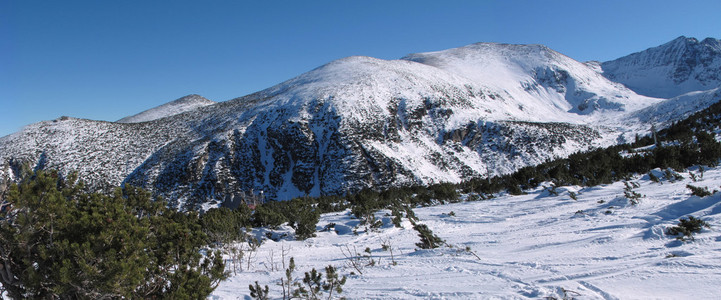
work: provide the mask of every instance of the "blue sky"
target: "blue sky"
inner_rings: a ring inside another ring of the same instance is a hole
[[[159,1],[62,1],[0,0],[0,137],[9,134],[28,124],[65,115],[83,118],[114,121],[194,92],[215,101],[224,101],[264,89],[338,58],[354,55],[362,55],[395,60],[409,53],[441,50],[478,42],[495,42],[546,45],[577,60],[609,60],[664,43],[682,35],[702,39],[708,37],[721,38],[721,1],[340,1]]]

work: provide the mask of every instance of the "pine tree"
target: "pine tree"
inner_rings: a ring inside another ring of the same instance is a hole
[[[440,246],[444,243],[444,240],[439,237],[432,232],[425,224],[416,224],[413,228],[418,231],[421,241],[415,245],[422,249],[431,249],[436,248]]]
[[[63,178],[56,172],[39,171],[28,179],[10,188],[7,200],[12,208],[0,213],[0,282],[10,298],[203,298],[210,294],[221,279],[225,278],[224,265],[220,255],[211,253],[204,257],[200,253],[200,247],[207,243],[207,238],[200,229],[197,214],[179,212],[168,209],[162,201],[152,201],[148,192],[133,187],[119,188],[111,195],[83,192],[83,183],[77,183],[74,175]]]
[[[263,300],[267,300],[269,299],[268,292],[269,294],[269,289],[268,285],[265,285],[263,289],[258,282],[256,280],[254,285],[249,285],[250,295],[252,299]]]

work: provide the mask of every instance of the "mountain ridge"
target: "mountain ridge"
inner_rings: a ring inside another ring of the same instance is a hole
[[[413,54],[394,61],[358,56],[336,60],[264,90],[224,102],[190,101],[206,104],[171,115],[161,109],[158,117],[135,123],[103,122],[70,118],[42,122],[27,126],[22,131],[0,139],[0,180],[16,180],[20,163],[58,169],[62,172],[77,171],[95,187],[106,188],[126,183],[144,187],[183,208],[192,209],[204,203],[224,201],[244,191],[264,191],[268,198],[283,200],[306,195],[313,196],[348,193],[364,188],[375,188],[399,185],[451,182],[511,172],[519,168],[580,151],[627,141],[637,133],[648,131],[649,122],[671,121],[688,112],[678,112],[670,104],[661,110],[675,112],[660,120],[633,113],[668,100],[643,96],[601,75],[593,64],[581,63],[541,45],[477,44],[441,51]],[[693,97],[683,100],[701,107],[718,96],[711,94],[707,97]]]
[[[654,97],[671,98],[690,92],[713,89],[721,85],[721,45],[721,41],[710,37],[700,41],[698,39],[681,36],[667,43],[641,51],[613,60],[602,63],[603,73],[607,78],[624,84],[637,93]]]

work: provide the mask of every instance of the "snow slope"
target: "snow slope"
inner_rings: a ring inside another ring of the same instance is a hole
[[[304,241],[294,241],[291,236],[279,241],[265,240],[249,261],[243,258],[244,270],[221,283],[211,299],[248,299],[248,285],[256,281],[270,287],[271,298],[280,298],[281,289],[276,284],[284,274],[281,265],[281,251],[286,250],[286,258],[295,257],[297,278],[312,268],[321,270],[329,264],[339,268],[339,274],[349,276],[342,295],[351,299],[536,299],[546,297],[584,299],[717,299],[721,276],[721,194],[700,198],[690,194],[687,184],[715,189],[721,184],[721,169],[706,170],[702,179],[694,183],[686,173],[682,181],[653,183],[645,175],[631,180],[640,186],[633,190],[644,195],[638,205],[631,205],[623,195],[623,182],[591,188],[561,187],[556,197],[541,189],[519,196],[502,196],[489,200],[414,208],[415,215],[437,235],[453,246],[429,250],[417,250],[418,234],[404,218],[404,228],[393,228],[386,211],[377,214],[384,224],[381,229],[368,231],[346,212],[322,215],[318,229],[335,222],[335,231],[318,232],[318,236]],[[678,224],[678,219],[690,215],[698,217],[712,225],[697,235],[694,242],[681,242],[664,234],[665,228]],[[349,266],[340,248],[346,246],[361,253],[368,247],[377,264],[362,269],[362,274]],[[391,245],[397,265],[391,263],[390,252],[381,250],[383,242]],[[255,229],[255,234],[263,238],[268,230]],[[568,191],[576,191],[578,200],[571,199]],[[271,234],[292,231],[285,227]],[[699,176],[699,169],[692,169],[694,175]],[[467,246],[477,257],[465,251]]]
[[[119,123],[137,123],[150,121],[170,116],[197,109],[197,108],[215,104],[215,102],[207,99],[199,95],[191,94],[156,107],[152,108],[131,116],[125,117],[117,121]]]
[[[691,92],[660,102],[639,110],[629,115],[629,118],[634,118],[644,123],[654,123],[662,128],[668,125],[673,121],[682,119],[717,102],[721,101],[721,88],[715,88],[704,91],[697,91]]]

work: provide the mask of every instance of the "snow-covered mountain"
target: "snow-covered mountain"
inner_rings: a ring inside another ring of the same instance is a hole
[[[639,95],[599,74],[597,65],[578,62],[543,46],[481,43],[450,50],[409,55],[400,60],[384,60],[367,57],[349,57],[332,62],[261,92],[214,104],[195,97],[188,102],[201,104],[176,115],[172,107],[186,107],[173,102],[155,109],[155,113],[122,123],[65,118],[29,125],[19,132],[0,139],[0,179],[14,180],[23,162],[68,172],[75,170],[93,186],[110,187],[124,182],[142,186],[190,208],[202,202],[227,199],[243,191],[264,191],[269,198],[282,199],[306,195],[341,194],[363,188],[420,183],[456,182],[473,177],[504,173],[578,151],[625,141],[639,129],[648,130],[643,118],[633,114],[642,109],[661,104],[664,100]]]
[[[131,116],[125,117],[115,122],[124,123],[134,123],[145,122],[170,116],[193,110],[197,108],[214,104],[215,102],[195,94],[191,94],[156,107],[152,108]]]
[[[682,36],[665,44],[639,52],[614,60],[602,63],[603,74],[611,80],[622,83],[639,94],[655,97],[666,98],[671,98],[690,92],[708,90],[721,86],[721,40],[707,38],[701,41]]]
[[[541,45],[517,45],[486,43],[479,43],[463,47],[443,51],[408,55],[405,59],[433,66],[460,75],[487,86],[516,102],[517,105],[530,108],[526,111],[513,113],[517,116],[534,116],[543,115],[542,121],[547,121],[551,118],[556,118],[560,121],[569,121],[568,112],[585,115],[601,110],[612,110],[627,111],[648,105],[652,100],[638,95],[619,84],[608,80],[587,64],[581,63]]]

